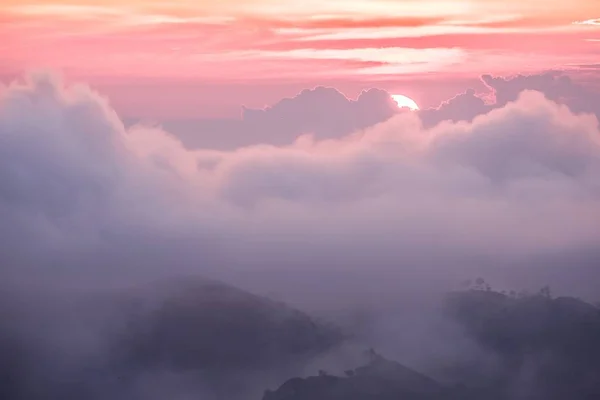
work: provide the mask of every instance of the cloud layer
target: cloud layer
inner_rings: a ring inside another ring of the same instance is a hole
[[[273,83],[284,85],[292,81],[308,85],[312,82],[339,82],[339,78],[365,82],[376,82],[386,79],[397,81],[400,76],[426,78],[432,71],[448,76],[471,75],[482,70],[505,74],[517,71],[540,71],[550,65],[560,67],[597,62],[597,50],[592,42],[586,41],[597,26],[595,0],[577,0],[568,5],[555,4],[550,12],[536,0],[487,1],[474,8],[467,0],[423,0],[419,2],[391,2],[387,0],[353,0],[350,6],[342,8],[339,0],[291,1],[281,4],[269,0],[231,1],[190,5],[188,1],[174,0],[168,5],[143,5],[132,9],[111,1],[102,3],[86,0],[73,4],[49,0],[29,0],[26,5],[20,0],[6,0],[0,6],[0,35],[6,38],[0,56],[0,73],[13,73],[33,65],[72,71],[90,78],[158,77],[169,80],[236,82]]]
[[[383,90],[373,89],[363,91],[356,100],[350,99],[334,88],[328,87],[318,87],[301,91],[296,97],[283,99],[271,106],[263,109],[242,108],[241,119],[197,119],[164,121],[161,126],[168,132],[177,137],[189,149],[206,148],[228,150],[260,144],[288,145],[301,135],[312,134],[317,140],[328,139],[338,139],[385,121],[406,111],[398,108],[391,98],[391,94]],[[504,107],[507,103],[516,101],[521,92],[528,90],[540,92],[548,99],[567,106],[576,113],[592,113],[600,118],[600,93],[581,82],[575,81],[567,75],[555,71],[536,75],[517,75],[509,78],[484,75],[480,78],[489,91],[482,93],[469,89],[441,103],[438,107],[420,110],[418,114],[425,128],[431,128],[443,121],[469,121],[492,110]],[[136,121],[126,120],[126,126],[134,125]]]
[[[382,123],[350,135],[318,140],[304,135],[288,146],[254,145],[231,151],[188,150],[162,130],[136,127],[127,130],[107,102],[85,86],[64,87],[58,79],[43,75],[31,78],[26,85],[16,84],[3,88],[0,109],[0,199],[1,238],[4,270],[43,265],[45,269],[72,267],[93,269],[182,270],[224,274],[230,269],[395,271],[398,275],[410,271],[455,275],[452,265],[471,257],[489,257],[503,263],[530,257],[588,252],[598,247],[600,212],[600,136],[595,115],[577,114],[533,91],[509,98],[512,88],[497,92],[498,107],[467,122],[444,122],[427,129],[417,113],[401,113]],[[295,125],[299,122],[291,118],[278,121],[279,126]],[[256,119],[268,119],[272,109],[257,114]],[[337,120],[346,114],[333,110]]]

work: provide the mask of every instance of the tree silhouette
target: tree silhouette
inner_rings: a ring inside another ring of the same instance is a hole
[[[550,287],[546,285],[547,286],[542,287],[540,290],[539,294],[544,297],[550,299],[551,297],[551,292]]]
[[[485,280],[482,278],[480,277],[475,280],[475,289],[480,290],[482,290],[483,289],[485,284]]]

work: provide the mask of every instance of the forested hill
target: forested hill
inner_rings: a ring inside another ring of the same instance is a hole
[[[432,400],[441,399],[478,400],[587,400],[600,399],[600,309],[578,299],[567,297],[552,298],[549,288],[544,288],[537,294],[531,295],[503,294],[481,284],[479,288],[450,293],[445,299],[444,312],[464,329],[464,333],[482,349],[478,355],[449,363],[445,360],[439,382],[399,364],[377,356],[364,366],[347,372],[346,376],[332,376],[325,373],[304,379],[298,378],[290,380],[275,391],[268,391],[262,400],[373,400],[406,399]]]

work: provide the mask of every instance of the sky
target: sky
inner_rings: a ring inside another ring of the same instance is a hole
[[[0,5],[0,75],[11,78],[29,70],[44,68],[59,71],[70,78],[82,79],[95,85],[112,98],[118,110],[131,116],[168,118],[230,116],[239,114],[239,105],[263,106],[292,95],[306,87],[331,84],[352,97],[373,86],[408,95],[426,106],[434,106],[466,85],[476,85],[480,73],[504,75],[554,69],[576,71],[597,63],[600,46],[597,0],[550,1],[532,0],[305,0],[145,1],[85,0],[77,1],[45,0],[4,0]],[[199,93],[211,98],[210,104],[194,98]]]

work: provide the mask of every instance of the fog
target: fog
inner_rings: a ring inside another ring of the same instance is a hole
[[[159,296],[150,287],[158,282],[198,277],[214,279],[285,302],[352,333],[354,340],[347,347],[373,346],[416,368],[429,368],[434,357],[452,358],[479,351],[460,329],[442,315],[437,300],[465,280],[481,276],[500,289],[533,289],[549,284],[555,292],[597,300],[600,229],[600,130],[596,115],[549,100],[543,93],[528,90],[468,117],[444,117],[432,124],[425,113],[399,112],[361,127],[355,132],[338,131],[329,136],[308,130],[289,144],[273,145],[263,141],[229,150],[191,149],[159,127],[126,126],[107,101],[85,85],[67,87],[52,74],[38,74],[0,88],[0,245],[3,345],[10,351],[8,381],[27,381],[29,399],[78,396],[79,381],[92,386],[96,398],[212,398],[201,377],[177,371],[138,370],[129,385],[114,384],[115,377],[93,369],[105,364],[114,337],[123,334],[125,313],[114,299],[131,296],[152,308]],[[259,390],[322,364],[342,370],[354,353],[343,347],[277,375],[252,376]],[[289,107],[287,119],[261,123],[269,130],[307,119],[304,108]],[[75,382],[66,394],[49,388],[65,380]],[[338,119],[344,117],[338,108],[329,111]],[[451,100],[436,111],[446,113]]]

